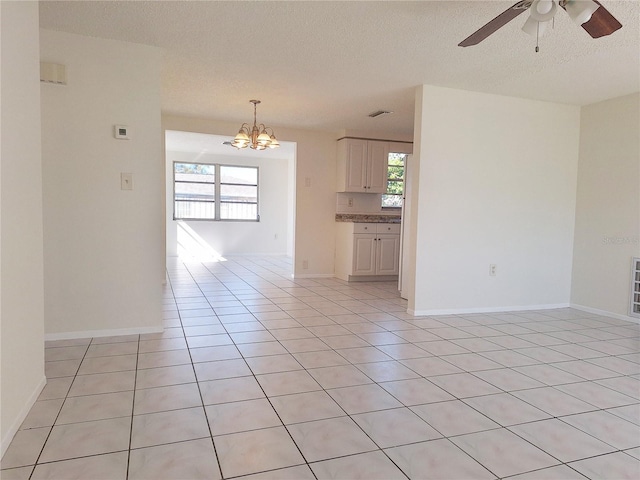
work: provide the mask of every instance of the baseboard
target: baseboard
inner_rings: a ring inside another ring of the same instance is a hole
[[[349,275],[347,282],[383,282],[398,281],[398,275],[377,275],[361,276]]]
[[[115,336],[155,333],[160,333],[165,329],[161,324],[160,326],[135,328],[110,329],[102,330],[74,331],[70,332],[50,333],[44,335],[45,341],[64,340],[84,338],[93,338]]]
[[[528,311],[567,308],[571,305],[567,303],[563,303],[561,304],[544,304],[538,305],[518,306],[496,307],[481,307],[475,308],[453,309],[420,310],[408,310],[408,313],[415,316],[451,315],[485,313],[499,313],[519,311]]]
[[[640,324],[640,318],[633,317],[628,315],[620,314],[615,313],[581,305],[575,304],[570,304],[571,308],[598,315],[617,319],[634,323]]]
[[[307,273],[305,274],[293,274],[292,273],[291,278],[298,279],[306,279],[325,278],[335,278],[334,274],[333,273],[329,274],[311,273]]]
[[[4,455],[15,435],[31,409],[45,386],[47,381],[44,375],[43,376],[36,388],[25,404],[1,441],[0,446],[0,458]]]

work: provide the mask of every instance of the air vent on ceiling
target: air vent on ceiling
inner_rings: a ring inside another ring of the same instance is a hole
[[[369,117],[374,118],[384,115],[390,114],[394,113],[392,111],[380,110],[373,112],[368,115]]]
[[[634,257],[632,260],[632,273],[631,288],[630,311],[630,315],[637,317],[640,317],[640,257]]]

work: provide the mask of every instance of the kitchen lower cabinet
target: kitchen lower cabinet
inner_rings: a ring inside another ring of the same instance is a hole
[[[391,235],[385,234],[378,234],[376,249],[377,247],[376,266],[376,275],[398,275],[399,271],[400,243],[400,234],[395,234]]]
[[[349,281],[356,280],[385,280],[397,276],[399,271],[400,225],[384,223],[338,223],[336,239],[336,276],[341,279]]]

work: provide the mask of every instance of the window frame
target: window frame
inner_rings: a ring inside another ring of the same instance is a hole
[[[259,180],[260,172],[258,166],[223,164],[216,164],[216,215],[217,221],[230,222],[260,222],[260,214],[259,205],[260,207]],[[221,190],[223,185],[255,187],[256,189],[256,202],[223,202],[221,199]],[[249,184],[223,183],[221,179],[220,171],[222,167],[241,168],[246,168],[255,169],[256,173],[256,184]],[[256,219],[232,219],[228,218],[224,219],[220,218],[220,209],[222,203],[229,204],[245,204],[256,205]]]
[[[381,194],[381,209],[384,211],[400,211],[404,202],[405,186],[406,166],[406,162],[408,154],[400,152],[389,152],[387,157],[386,172],[386,178],[385,180],[387,188],[385,192]],[[403,162],[402,163],[403,172],[403,176],[401,180],[390,180],[393,181],[398,181],[402,182],[402,194],[389,193],[388,191],[390,178],[389,177],[389,167],[394,165],[389,164],[390,155],[393,154],[398,155],[402,155]],[[387,206],[383,205],[383,203],[385,196],[397,196],[401,197],[401,206]]]
[[[260,222],[260,171],[259,166],[213,163],[186,161],[173,161],[173,221],[197,221],[220,222]],[[214,203],[214,217],[204,218],[179,217],[176,213],[176,183],[189,183],[214,185],[214,202],[204,201],[200,203]],[[176,164],[199,165],[214,167],[214,182],[196,182],[176,181]],[[255,187],[256,189],[256,202],[230,202],[221,200],[221,187],[225,185]],[[254,169],[256,172],[256,184],[229,183],[221,181],[221,167],[244,168]],[[227,204],[243,204],[256,205],[256,218],[221,218],[220,214],[222,203]]]

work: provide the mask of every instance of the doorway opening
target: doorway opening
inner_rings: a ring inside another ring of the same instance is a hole
[[[292,258],[294,250],[295,218],[295,165],[296,143],[282,141],[280,149],[257,151],[248,149],[238,150],[224,143],[229,140],[228,136],[169,130],[165,131],[166,206],[166,256],[210,262],[224,260],[227,255],[266,255]],[[251,215],[228,213],[250,211]],[[250,178],[239,173],[250,173]]]

